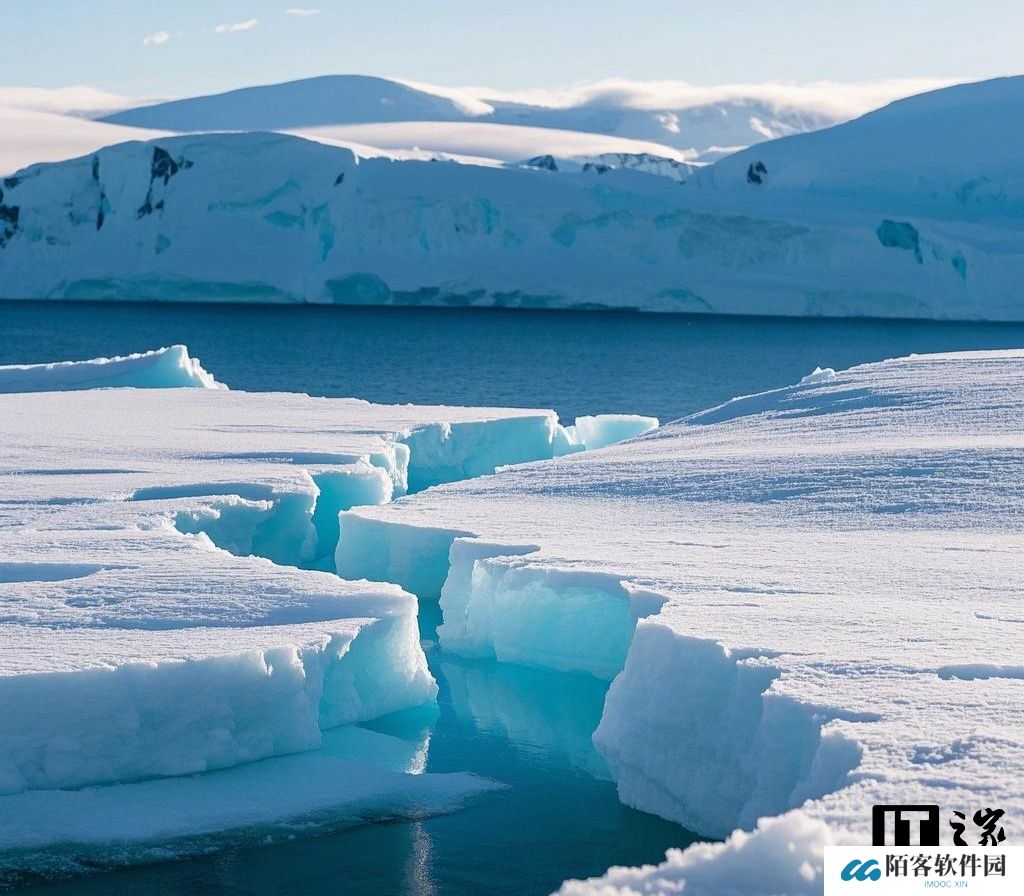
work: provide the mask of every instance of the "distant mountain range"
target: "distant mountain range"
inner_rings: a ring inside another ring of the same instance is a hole
[[[129,139],[145,139],[147,132],[167,133],[268,130],[288,132],[353,149],[359,156],[404,159],[446,158],[477,164],[501,164],[545,155],[584,162],[609,154],[643,156],[702,165],[764,140],[810,131],[849,119],[891,99],[933,86],[936,82],[898,81],[867,84],[749,85],[694,86],[680,82],[636,82],[614,79],[558,90],[503,94],[483,88],[449,88],[357,75],[332,75],[273,85],[249,87],[220,94],[142,104],[95,88],[0,88],[0,175],[36,162],[65,160]]]
[[[200,133],[120,144],[65,163],[32,166],[0,181],[0,295],[9,297],[630,308],[682,312],[1024,320],[1024,177],[1016,150],[1024,109],[1024,76],[951,87],[905,99],[842,125],[761,143],[703,167],[648,152],[593,152],[600,147],[572,141],[596,136],[537,127],[505,126],[519,138],[547,131],[568,142],[565,155],[542,153],[508,162],[439,161],[428,155],[372,157],[332,143],[279,133]],[[419,95],[398,93],[395,102],[420,103]]]
[[[360,142],[394,147],[396,132],[371,126],[418,122],[455,123],[554,129],[646,141],[688,153],[690,159],[714,158],[731,148],[742,147],[767,139],[820,128],[842,120],[842,115],[813,104],[784,106],[756,96],[738,96],[684,105],[670,105],[655,109],[632,107],[628,97],[614,91],[588,96],[572,105],[554,107],[475,96],[439,88],[416,87],[390,80],[358,75],[333,75],[267,86],[250,87],[214,95],[188,98],[123,110],[100,119],[109,123],[170,131],[253,130],[296,130],[332,126],[335,136],[343,139],[345,126],[361,126],[347,136]],[[380,142],[374,139],[376,133],[385,135]]]

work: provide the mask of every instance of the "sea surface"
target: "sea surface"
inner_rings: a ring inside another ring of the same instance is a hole
[[[819,366],[842,367],[917,352],[1024,347],[1024,325],[668,316],[623,313],[235,305],[0,303],[0,365],[118,355],[183,342],[218,379],[235,389],[300,391],[315,395],[354,396],[376,401],[555,408],[565,420],[593,412],[632,412],[673,420],[734,396],[790,384]],[[425,771],[468,770],[510,785],[453,814],[410,821],[389,820],[324,835],[262,845],[246,843],[203,856],[93,874],[62,882],[32,884],[24,892],[56,894],[386,894],[390,896],[540,896],[555,890],[564,878],[598,875],[611,865],[658,862],[668,847],[690,844],[695,835],[676,825],[622,806],[589,736],[599,721],[606,685],[588,677],[455,660],[436,649],[435,620],[424,614],[423,631],[430,664],[441,689],[436,709],[379,720],[373,728],[425,746]]]
[[[380,308],[333,306],[0,302],[0,364],[41,362],[118,355],[183,342],[219,380],[236,389],[294,391],[326,396],[356,396],[370,401],[553,408],[568,422],[577,415],[607,412],[651,414],[665,422],[744,394],[791,384],[818,366],[840,368],[915,352],[1024,347],[1024,324],[690,316],[611,312],[474,309]]]

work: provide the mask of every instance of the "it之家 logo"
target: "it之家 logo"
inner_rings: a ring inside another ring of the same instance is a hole
[[[937,805],[880,805],[872,807],[872,841],[875,846],[893,845],[898,846],[919,845],[924,846],[938,846],[940,842],[940,811]],[[894,839],[891,844],[887,842],[887,821],[891,816],[893,820]],[[912,821],[917,821],[916,842],[912,844]]]
[[[936,805],[875,805],[872,811],[872,842],[874,846],[938,846],[940,842],[940,808]],[[1004,810],[987,808],[976,810],[970,818],[980,834],[976,841],[979,846],[996,846],[1006,840],[1005,830],[999,823],[1004,814]],[[971,845],[963,838],[967,827],[967,816],[965,812],[953,811],[948,824],[954,830],[953,843],[959,846]],[[891,843],[887,835],[890,829],[894,833]]]

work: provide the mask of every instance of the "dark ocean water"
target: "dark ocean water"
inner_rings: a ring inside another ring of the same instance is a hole
[[[0,302],[0,364],[80,359],[145,350],[183,342],[219,380],[236,389],[298,391],[327,396],[354,396],[380,402],[552,407],[565,418],[599,412],[636,412],[671,420],[742,394],[790,384],[820,365],[838,368],[910,353],[960,349],[1024,347],[1024,325],[896,321],[709,317],[609,312],[250,305],[158,305],[103,303]]]

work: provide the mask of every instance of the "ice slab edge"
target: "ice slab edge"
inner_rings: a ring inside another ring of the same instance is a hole
[[[419,818],[459,809],[470,797],[501,787],[496,783],[468,773],[418,774],[397,756],[411,745],[357,727],[330,731],[321,750],[278,757],[206,774],[69,790],[29,791],[4,798],[4,811],[0,825],[0,886],[47,877],[207,853],[214,848],[263,844],[320,834],[363,823],[398,818]],[[373,755],[369,762],[361,753],[368,751]]]
[[[123,387],[150,388],[168,388],[191,387],[210,389],[226,389],[203,368],[199,360],[190,356],[186,346],[178,344],[151,351],[107,358],[37,364],[0,366],[0,392],[34,392]]]
[[[608,573],[529,563],[535,545],[503,545],[476,539],[469,533],[397,523],[352,513],[343,514],[338,566],[355,578],[364,570],[396,576],[408,590],[424,589],[422,599],[431,599],[437,590],[444,621],[438,632],[442,647],[452,653],[594,676],[612,683],[594,742],[609,763],[623,803],[677,822],[708,836],[723,837],[738,828],[752,828],[761,816],[777,815],[848,784],[861,756],[859,746],[831,723],[837,717],[827,709],[771,692],[779,673],[768,657],[732,653],[715,641],[680,636],[656,619],[665,597]],[[651,681],[676,682],[671,701]]]
[[[286,565],[337,571],[342,578],[400,583],[419,596],[438,595],[447,572],[448,539],[442,533],[440,547],[435,547],[427,529],[413,533],[401,552],[386,555],[374,552],[382,542],[374,538],[364,542],[359,531],[348,529],[346,545],[340,546],[340,517],[354,507],[387,504],[393,499],[434,486],[490,475],[507,466],[552,459],[570,453],[595,449],[648,432],[660,425],[657,418],[638,415],[610,414],[578,418],[575,425],[563,426],[553,412],[501,419],[428,424],[390,435],[384,450],[352,459],[352,463],[310,474],[309,488],[301,492],[258,493],[240,483],[221,499],[176,515],[177,529],[188,534],[205,533],[217,546],[239,555],[255,554]],[[183,491],[144,489],[132,495],[137,500],[184,495]],[[204,487],[199,483],[190,490],[199,495]],[[439,565],[432,561],[440,556],[445,561]]]
[[[431,700],[437,691],[419,646],[415,617],[411,612],[362,626],[323,623],[318,637],[310,626],[250,628],[246,636],[276,642],[278,646],[232,652],[226,643],[225,654],[183,661],[150,661],[81,670],[0,677],[0,711],[6,721],[0,734],[0,795],[36,789],[69,788],[163,776],[187,775],[320,747],[322,729],[370,719]],[[183,632],[195,641],[205,637],[225,641],[230,634],[199,629]],[[306,643],[288,643],[304,636]],[[143,645],[149,633],[139,633]]]

